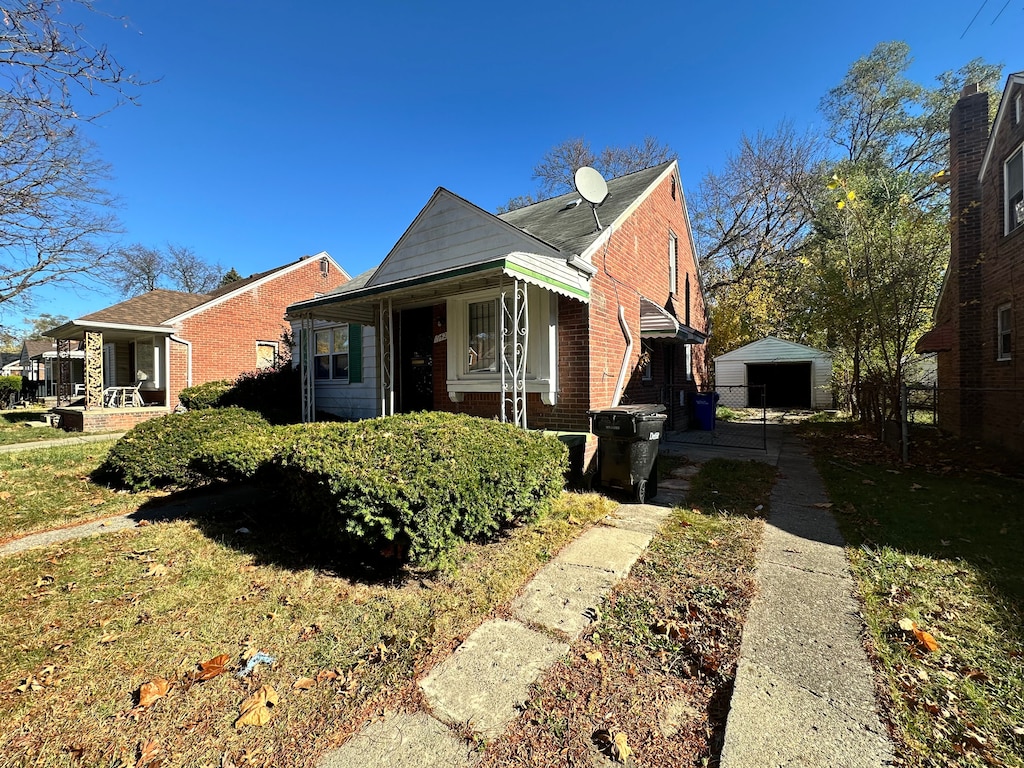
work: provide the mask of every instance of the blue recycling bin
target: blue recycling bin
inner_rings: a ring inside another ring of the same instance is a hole
[[[715,417],[719,393],[715,392],[709,392],[707,393],[696,393],[694,396],[694,405],[696,428],[701,430],[712,431],[715,427]]]

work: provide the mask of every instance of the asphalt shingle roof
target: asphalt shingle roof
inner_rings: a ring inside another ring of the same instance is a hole
[[[580,254],[595,241],[601,232],[597,230],[590,204],[580,198],[579,194],[575,191],[500,215],[500,219],[552,245],[569,254]],[[609,194],[604,203],[597,208],[597,213],[603,227],[607,227],[635,201],[673,161],[669,161],[653,167],[607,181]],[[578,206],[569,207],[575,200],[581,200]]]
[[[568,254],[580,254],[595,241],[602,231],[597,230],[590,204],[582,200],[577,192],[574,191],[497,216],[501,220]],[[660,176],[673,161],[669,161],[653,167],[607,181],[609,194],[604,203],[597,208],[603,228],[612,223]],[[328,292],[326,296],[342,296],[363,288],[376,271],[375,267],[354,277],[346,283]],[[570,207],[571,202],[581,200],[580,204]]]
[[[207,294],[194,294],[161,289],[157,289],[84,316],[78,319],[86,321],[122,324],[127,325],[156,326],[175,316],[209,301],[211,297]]]

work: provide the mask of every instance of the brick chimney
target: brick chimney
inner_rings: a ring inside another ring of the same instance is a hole
[[[950,188],[951,242],[950,277],[957,279],[959,299],[957,326],[959,354],[959,369],[960,431],[963,436],[979,436],[982,419],[981,373],[983,332],[981,304],[982,266],[982,228],[981,185],[978,178],[989,136],[988,117],[988,94],[981,90],[980,83],[964,87],[950,117]]]

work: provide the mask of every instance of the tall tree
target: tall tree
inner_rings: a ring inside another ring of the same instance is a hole
[[[15,303],[27,303],[35,289],[48,284],[78,283],[100,275],[116,254],[112,242],[120,230],[112,211],[114,201],[103,187],[108,170],[80,134],[77,125],[125,102],[134,102],[140,82],[113,57],[105,46],[94,46],[83,25],[68,19],[98,14],[91,0],[12,0],[3,4],[0,28],[0,188],[0,313]]]
[[[218,287],[223,287],[243,279],[234,267],[232,267],[221,277],[219,282]]]
[[[205,293],[219,286],[224,272],[219,265],[210,264],[202,259],[189,247],[173,244],[168,246],[168,257],[166,263],[166,270],[172,284],[176,289],[191,293]]]
[[[223,280],[227,277],[219,265],[211,264],[196,255],[193,249],[183,245],[169,244],[164,250],[139,244],[135,244],[124,250],[123,258],[118,260],[117,272],[111,280],[124,296],[134,296],[158,288],[166,288],[192,293],[206,293],[221,285]],[[236,279],[241,279],[235,271]]]

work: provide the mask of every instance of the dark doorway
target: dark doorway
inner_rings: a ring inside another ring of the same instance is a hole
[[[749,396],[753,401],[755,394],[760,401],[761,391],[760,387],[764,387],[765,408],[790,408],[811,409],[811,362],[795,362],[793,363],[761,364],[747,364],[747,380]],[[762,407],[760,402],[749,402],[748,407]]]
[[[397,411],[405,413],[433,409],[433,309],[429,307],[401,311],[399,319],[399,348],[397,352],[400,363]]]

